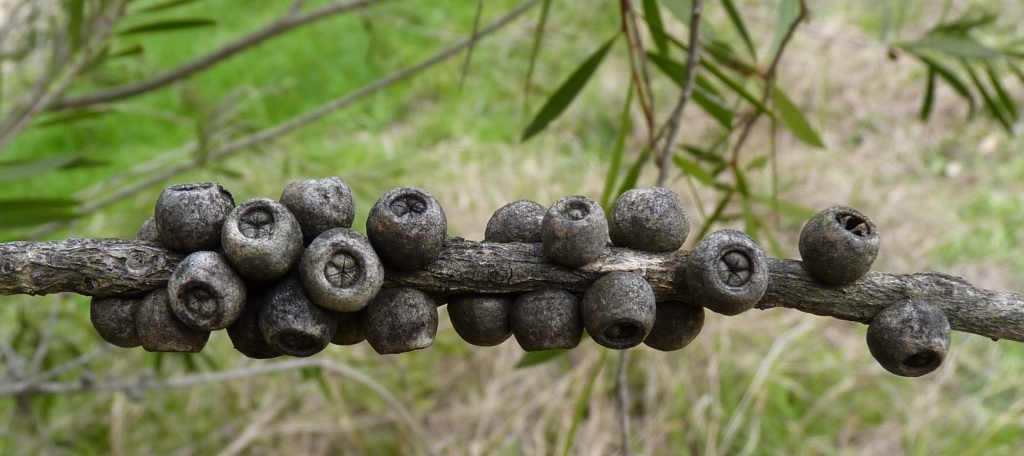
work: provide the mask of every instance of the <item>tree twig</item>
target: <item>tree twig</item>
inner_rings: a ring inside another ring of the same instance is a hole
[[[681,117],[685,106],[691,95],[699,62],[700,30],[703,0],[693,0],[691,14],[689,42],[683,86],[681,88],[682,92],[679,100],[675,106],[668,122],[669,128],[665,144],[658,161],[660,167],[657,186],[663,186],[667,180],[670,167],[670,160],[681,125]]]
[[[545,258],[540,244],[498,244],[451,238],[446,243],[438,260],[422,269],[406,272],[386,269],[384,287],[411,287],[439,296],[481,293],[520,293],[543,288],[557,288],[581,295],[597,279],[612,271],[632,271],[641,274],[651,285],[658,300],[676,300],[695,305],[702,304],[690,293],[685,277],[686,250],[655,254],[608,246],[595,261],[581,268],[568,268],[555,265]],[[755,307],[764,310],[780,307],[867,324],[877,312],[899,301],[913,297],[928,302],[945,313],[953,329],[993,338],[1024,342],[1024,296],[1015,293],[983,290],[961,278],[935,272],[908,274],[870,272],[852,285],[831,287],[815,280],[797,260],[769,259],[769,284],[765,294]],[[91,296],[138,295],[163,286],[183,256],[166,250],[154,244],[122,239],[70,239],[62,241],[36,242],[12,242],[0,244],[0,295],[70,292]]]
[[[158,173],[121,187],[110,195],[79,206],[76,210],[76,216],[88,215],[138,192],[205,163],[220,159],[256,145],[279,137],[322,118],[370,95],[413,76],[450,58],[470,46],[474,38],[468,38],[449,47],[415,65],[393,73],[323,105],[315,110],[292,118],[287,121],[235,140],[207,153],[203,160],[194,160],[162,168]],[[474,40],[477,41],[503,28],[542,0],[527,0],[491,24],[479,30]],[[30,237],[37,238],[53,232],[67,225],[66,220],[46,224],[31,233]],[[193,146],[187,152],[193,152],[197,146]]]
[[[266,40],[303,25],[339,14],[366,7],[384,0],[354,0],[347,2],[331,4],[304,14],[296,14],[290,10],[286,15],[263,28],[230,43],[204,56],[186,63],[174,69],[142,81],[121,86],[54,101],[48,109],[59,109],[78,108],[125,99],[157,89],[194,74],[236,54],[259,44]]]

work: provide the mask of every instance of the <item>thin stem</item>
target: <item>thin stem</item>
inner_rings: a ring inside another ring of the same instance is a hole
[[[621,28],[626,37],[628,45],[628,54],[630,62],[630,71],[633,82],[637,89],[648,130],[648,146],[653,148],[654,140],[654,132],[656,123],[654,115],[654,98],[650,88],[650,79],[647,69],[646,58],[644,54],[642,41],[637,27],[636,18],[629,0],[621,0],[620,5],[622,20]]]
[[[320,119],[336,111],[346,107],[374,93],[404,80],[438,64],[457,54],[468,47],[473,40],[469,38],[449,47],[411,67],[398,71],[365,86],[351,93],[336,99],[308,113],[294,117],[288,121],[235,140],[207,153],[204,160],[193,160],[173,166],[168,166],[156,174],[122,187],[110,195],[79,207],[75,212],[79,216],[91,214],[125,198],[136,194],[140,191],[205,163],[232,155],[237,152],[276,138]],[[482,28],[477,35],[476,41],[500,30],[541,1],[542,0],[527,0],[505,15],[486,27]],[[39,238],[66,226],[67,222],[51,222],[30,233],[31,238]]]
[[[174,69],[142,81],[113,88],[100,90],[82,95],[59,100],[49,105],[47,109],[60,109],[77,108],[125,99],[160,88],[207,68],[238,53],[251,48],[270,38],[277,36],[297,27],[335,15],[366,7],[384,0],[356,0],[350,2],[331,4],[316,10],[300,15],[289,12],[283,17],[265,27],[226,45],[204,56],[186,63]]]
[[[622,435],[623,449],[623,456],[629,456],[632,454],[630,442],[631,438],[629,415],[629,390],[626,373],[627,366],[629,362],[629,350],[621,350],[620,355],[616,383],[617,398],[619,407],[620,429]]]
[[[668,135],[658,162],[660,167],[657,186],[664,186],[667,180],[670,166],[670,158],[675,145],[681,124],[681,117],[686,104],[692,93],[697,68],[699,64],[700,28],[703,0],[693,0],[691,14],[689,44],[687,51],[686,67],[681,95],[670,117]]]

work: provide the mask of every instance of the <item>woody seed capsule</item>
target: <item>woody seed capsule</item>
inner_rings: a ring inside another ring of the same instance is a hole
[[[269,287],[262,284],[248,284],[247,289],[247,298],[245,306],[241,314],[231,325],[225,329],[235,349],[247,357],[254,359],[269,359],[282,355],[267,343],[259,326],[259,314],[266,301],[266,297]]]
[[[511,310],[514,303],[513,297],[509,295],[470,295],[450,298],[447,308],[449,317],[453,327],[463,340],[471,344],[479,346],[496,346],[508,339],[512,333],[510,320]]]
[[[362,326],[361,319],[361,312],[338,312],[336,314],[338,321],[338,328],[334,337],[331,341],[332,344],[345,346],[358,344],[366,339]]]
[[[597,202],[584,196],[575,195],[561,198],[547,211],[542,221],[541,234],[544,255],[553,262],[567,267],[581,267],[591,262],[603,251],[608,239],[608,226],[604,211]]]
[[[430,347],[436,335],[438,323],[437,305],[433,298],[418,290],[407,288],[382,289],[362,313],[362,326],[367,341],[378,354],[397,354]]]
[[[188,253],[201,250],[214,250],[220,245],[222,228],[224,220],[235,205],[232,195],[217,183],[188,183],[169,186],[163,190],[157,200],[154,217],[161,242],[173,251]]]
[[[753,308],[765,293],[768,283],[768,265],[766,256],[760,246],[746,234],[733,230],[724,230],[712,233],[699,242],[689,254],[686,263],[686,277],[689,288],[696,300],[712,311],[725,315],[736,315]]]
[[[546,208],[532,200],[520,200],[506,204],[493,213],[486,226],[484,241],[502,243],[520,242],[525,243],[541,243],[541,223],[546,212]]]
[[[565,290],[545,289],[524,294],[518,297],[513,306],[510,320],[512,331],[521,348],[526,351],[537,351],[575,348],[581,340],[584,328],[580,311],[579,299]]]
[[[310,298],[320,306],[340,312],[354,312],[365,308],[380,289],[384,276],[384,269],[376,253],[367,238],[357,232],[343,228],[334,228],[323,233],[314,240],[302,255],[299,270],[302,282]]]
[[[175,352],[198,353],[204,348],[210,336],[210,332],[195,329],[181,322],[175,315],[171,308],[169,295],[166,289],[158,289],[147,295],[137,307],[135,317],[136,327],[142,346],[146,351],[155,352]]]
[[[105,298],[93,297],[90,304],[90,319],[97,332],[104,340],[113,345],[124,348],[140,347],[141,343],[136,327],[134,316],[141,299],[115,297]]]
[[[150,217],[143,222],[135,236],[135,240],[156,243],[160,243],[159,233],[157,232],[155,217]]]
[[[173,311],[180,320],[195,329],[211,331],[225,328],[235,321],[241,313],[246,301],[246,290],[244,281],[230,266],[222,255],[214,252],[200,251],[188,255],[177,267],[168,281],[168,290]]]
[[[655,323],[644,342],[648,346],[661,351],[672,351],[682,349],[694,340],[700,332],[703,326],[705,318],[705,312],[703,307],[691,305],[676,301],[657,302]]]
[[[281,204],[267,198],[253,198],[233,209],[223,224],[222,241],[225,255],[237,272],[247,278],[259,280],[271,280],[280,278],[287,274],[297,262],[302,252],[302,232],[294,216]]]
[[[259,316],[259,325],[265,340],[271,348],[281,353],[298,357],[307,357],[320,352],[326,347],[334,336],[338,325],[336,313],[322,308],[313,303],[305,294],[297,277],[293,274],[270,290]]]
[[[413,270],[424,266],[436,260],[440,253],[447,235],[447,224],[446,217],[438,201],[426,191],[413,187],[400,187],[385,193],[370,210],[366,224],[367,236],[373,247],[385,264],[403,270]]]
[[[605,275],[596,281],[586,290],[581,303],[581,313],[585,329],[597,343],[605,347],[615,349],[626,349],[641,344],[647,336],[655,322],[656,309],[654,292],[649,283],[641,276],[633,272],[617,271]]]
[[[879,243],[878,227],[867,216],[852,208],[836,206],[822,211],[812,217],[802,229],[799,240],[799,249],[804,267],[815,277],[825,283],[835,285],[844,285],[852,283],[868,272],[878,253]]]
[[[678,250],[684,242],[690,231],[690,223],[683,203],[679,195],[672,191],[661,187],[631,189],[622,194],[616,201],[609,218],[609,234],[612,242],[617,246],[646,251],[662,252]]]
[[[343,180],[337,177],[329,177],[321,179],[310,179],[291,183],[286,186],[280,198],[280,203],[287,207],[296,218],[302,230],[304,241],[307,245],[323,232],[335,228],[351,228],[354,219],[355,205],[351,190]]]
[[[869,351],[879,364],[889,372],[903,377],[918,377],[936,370],[942,363],[949,349],[951,337],[951,328],[948,320],[942,311],[918,299],[909,299],[895,304],[879,312],[872,320],[869,325],[866,338]]]

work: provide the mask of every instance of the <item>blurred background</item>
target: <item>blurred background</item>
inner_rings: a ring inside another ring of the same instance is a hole
[[[220,181],[240,202],[253,197],[277,198],[287,182],[338,175],[354,189],[359,231],[374,200],[393,187],[412,185],[430,190],[447,212],[450,234],[480,241],[490,213],[509,201],[528,198],[547,206],[566,194],[583,194],[607,203],[627,187],[652,185],[685,77],[691,3],[687,0],[551,1],[131,0],[0,0],[0,237],[4,241],[77,237],[133,237],[165,185],[193,181]],[[727,317],[709,313],[702,334],[685,349],[665,354],[642,346],[631,351],[619,382],[619,354],[586,340],[568,355],[524,367],[522,350],[511,340],[491,349],[466,345],[453,331],[442,306],[437,340],[428,350],[380,357],[368,345],[332,346],[312,360],[245,360],[220,331],[199,355],[159,354],[110,347],[90,327],[88,297],[63,294],[43,297],[0,296],[0,454],[624,454],[621,417],[630,419],[628,451],[634,454],[1018,454],[1024,442],[1024,351],[1020,344],[957,333],[943,367],[920,379],[898,378],[880,368],[865,348],[863,325],[777,309]],[[686,200],[694,228],[684,249],[709,230],[741,228],[762,242],[771,257],[800,258],[795,245],[802,224],[812,213],[837,203],[854,207],[875,219],[883,239],[875,270],[904,273],[938,270],[993,290],[1024,292],[1024,145],[1018,113],[1024,93],[1024,8],[1010,0],[808,1],[717,0],[704,3],[700,67],[670,154],[667,185]],[[43,393],[17,393],[23,381],[49,385]],[[627,410],[616,406],[617,382],[630,398]]]

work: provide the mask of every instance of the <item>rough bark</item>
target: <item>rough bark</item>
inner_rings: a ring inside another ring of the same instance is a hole
[[[686,287],[684,264],[688,252],[651,253],[608,247],[596,261],[581,268],[562,267],[549,262],[543,255],[539,244],[511,244],[481,243],[452,238],[446,244],[439,259],[421,270],[406,272],[386,270],[385,287],[410,286],[440,296],[474,293],[518,293],[545,287],[560,288],[581,295],[591,283],[608,272],[624,270],[634,271],[646,277],[659,300],[677,300],[696,304]],[[795,260],[769,259],[770,280],[767,292],[757,306],[758,310],[785,307],[817,315],[866,323],[880,310],[909,296],[925,300],[943,311],[954,329],[997,339],[1024,341],[1024,295],[980,289],[961,278],[939,273],[899,274],[872,272],[849,286],[829,286],[817,281]],[[183,256],[153,244],[121,239],[69,239],[49,242],[13,242],[0,244],[0,294],[42,294],[72,292],[90,296],[137,295],[165,285],[171,273]]]

